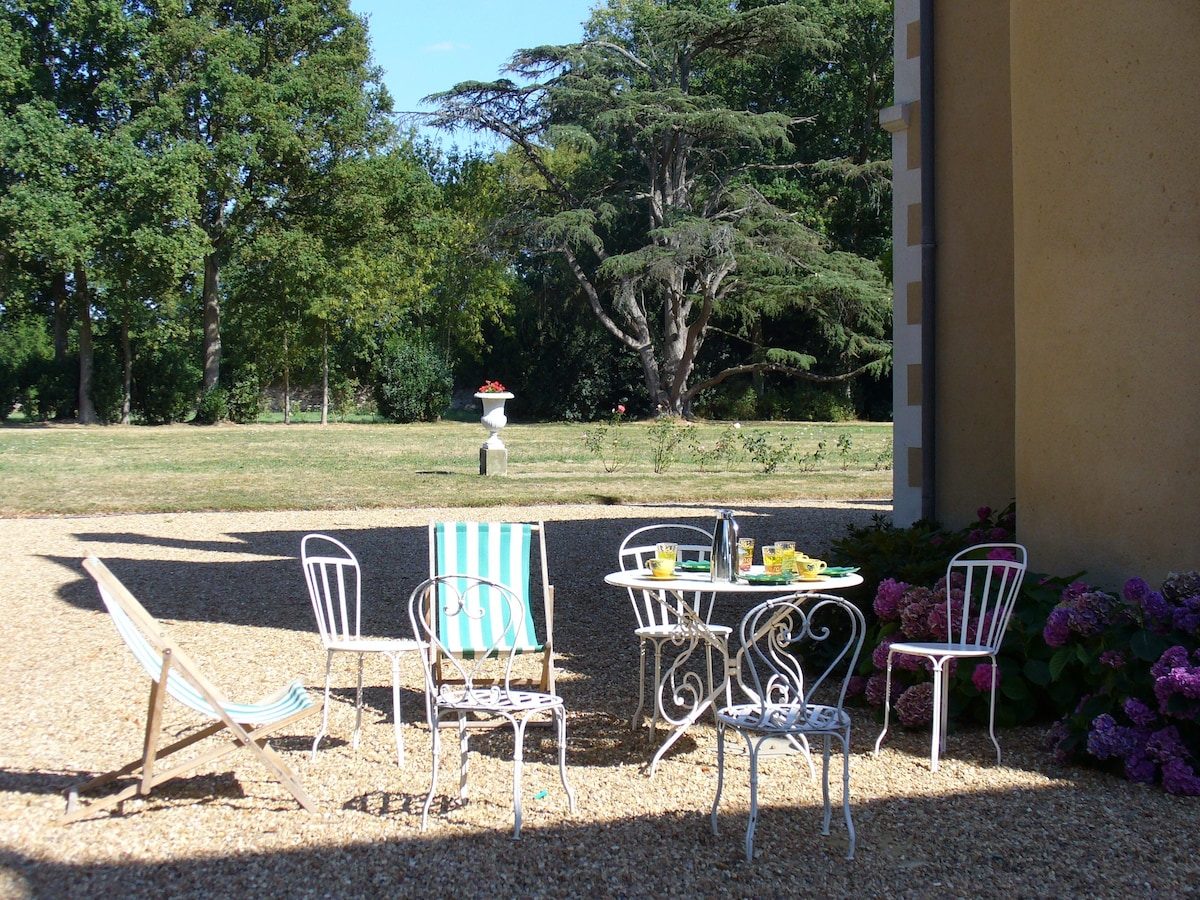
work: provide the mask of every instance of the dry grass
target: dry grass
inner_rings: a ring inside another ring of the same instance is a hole
[[[767,476],[746,456],[729,469],[707,470],[688,452],[666,473],[656,477],[650,461],[648,425],[636,422],[622,427],[631,448],[630,464],[611,474],[584,446],[582,436],[588,426],[555,424],[511,425],[502,433],[509,450],[509,478],[479,478],[479,445],[486,435],[479,424],[447,421],[429,425],[292,425],[124,427],[30,426],[0,428],[0,516],[196,510],[338,509],[402,506],[407,504],[486,507],[505,504],[560,503],[690,502],[699,496],[714,504],[742,500],[835,499],[891,497],[890,424],[746,424],[744,432],[760,431],[775,445],[783,438],[808,455],[824,440],[828,458],[809,472],[790,462]],[[699,436],[710,445],[724,426],[698,426]],[[849,435],[854,448],[842,456],[835,449],[839,435]]]

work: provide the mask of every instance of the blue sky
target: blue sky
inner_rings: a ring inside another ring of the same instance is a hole
[[[428,111],[418,103],[422,96],[450,88],[461,80],[492,80],[517,49],[545,44],[562,44],[581,40],[583,24],[598,0],[398,0],[349,0],[352,11],[368,17],[374,61],[385,71],[384,80],[394,99],[396,111]],[[430,135],[446,145],[451,138]],[[474,139],[469,137],[459,143],[470,144]]]

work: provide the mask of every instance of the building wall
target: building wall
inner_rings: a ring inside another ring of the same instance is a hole
[[[1016,337],[1016,477],[1020,533],[1038,570],[1066,573],[1085,568],[1094,581],[1114,588],[1135,573],[1155,583],[1172,570],[1200,567],[1200,89],[1200,2],[1179,0],[1131,3],[1124,0],[1012,0],[1011,41]],[[966,45],[946,52],[973,53],[978,49]]]
[[[934,251],[936,260],[935,371],[934,517],[952,526],[968,524],[982,504],[1001,509],[1015,497],[1014,421],[1015,409],[1011,162],[1008,21],[1008,0],[935,2],[934,154],[936,170]],[[894,521],[906,526],[922,516],[923,455],[921,418],[929,407],[922,385],[923,370],[931,364],[922,357],[921,262],[921,169],[925,154],[920,145],[920,5],[918,0],[897,0],[895,11],[895,107],[881,113],[881,123],[893,132],[894,264]]]
[[[938,519],[953,528],[970,523],[981,505],[1001,509],[1016,497],[1014,352],[1012,155],[1009,80],[1009,0],[955,0],[935,3],[935,115],[937,284],[936,365],[936,480],[934,496]]]

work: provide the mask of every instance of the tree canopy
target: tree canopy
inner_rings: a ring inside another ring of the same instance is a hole
[[[524,193],[525,202],[510,214],[531,252],[557,254],[571,271],[591,312],[615,340],[638,356],[651,402],[672,413],[688,413],[697,393],[734,375],[772,371],[825,382],[887,369],[886,310],[891,296],[874,261],[836,249],[774,185],[811,167],[795,143],[809,119],[785,108],[765,108],[755,93],[729,90],[741,70],[760,71],[784,54],[821,69],[837,48],[837,39],[805,3],[783,2],[733,5],[715,0],[614,0],[594,13],[583,42],[518,51],[507,68],[516,79],[463,83],[430,99],[440,105],[433,121],[440,125],[489,131],[508,140],[536,189]],[[773,342],[764,322],[793,316],[808,318],[838,367],[825,373],[815,371],[816,354]],[[706,340],[719,325],[743,340],[742,358],[694,379]]]

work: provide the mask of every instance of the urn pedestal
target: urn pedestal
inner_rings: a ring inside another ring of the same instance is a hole
[[[507,451],[498,434],[507,424],[504,408],[505,402],[515,396],[510,392],[479,392],[474,395],[483,403],[483,415],[480,422],[489,433],[489,437],[480,448],[480,475],[507,475]]]

